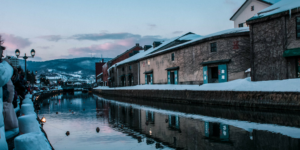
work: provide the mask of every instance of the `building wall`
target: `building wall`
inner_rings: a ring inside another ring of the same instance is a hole
[[[105,85],[105,82],[108,83],[108,76],[109,78],[108,74],[108,70],[107,72],[108,66],[108,62],[106,63],[102,66],[103,76],[102,75],[103,79],[103,85]]]
[[[250,68],[250,59],[244,59],[249,56],[250,51],[249,34],[243,36],[231,37],[207,41],[196,45],[183,48],[175,51],[160,55],[140,61],[140,84],[145,84],[145,76],[144,72],[147,71],[153,70],[153,84],[167,84],[167,73],[166,68],[176,67],[179,66],[180,68],[178,71],[178,84],[203,84],[203,66],[199,64],[202,62],[225,59],[231,59],[231,61],[228,65],[228,81],[232,80],[246,77],[244,71]],[[214,43],[212,42],[217,42],[218,51],[214,53],[210,52],[210,43]],[[239,49],[233,50],[234,44],[237,40]],[[171,54],[175,52],[175,60],[171,62]],[[150,61],[150,65],[148,65],[148,60]]]
[[[102,62],[97,62],[99,63],[95,63],[95,69],[96,75],[95,73],[96,79],[96,83],[98,79],[97,76],[98,75],[101,73],[102,73],[103,68],[101,67],[106,63]]]
[[[138,43],[137,45],[130,50],[123,54],[120,55],[122,56],[118,56],[110,62],[113,63],[110,65],[113,65],[117,63],[130,57],[130,53],[134,53],[132,52],[137,51],[144,49],[140,46],[139,45]]]
[[[248,26],[246,24],[246,20],[248,20],[249,19],[255,15],[260,11],[270,6],[269,4],[264,3],[257,0],[251,0],[247,3],[249,4],[246,4],[242,10],[241,9],[238,15],[237,13],[237,17],[234,20],[234,28],[238,28],[240,23],[244,23],[244,27]],[[251,11],[251,6],[254,6],[254,11]]]
[[[251,24],[251,31],[250,31],[252,47],[252,54],[253,60],[251,61],[252,75],[252,81],[273,80],[279,80],[291,78],[296,78],[296,58],[284,58],[283,54],[286,49],[299,48],[300,46],[300,39],[296,39],[296,16],[300,16],[300,12],[291,16],[284,16],[280,17],[270,20],[259,22]]]
[[[136,62],[132,63],[130,63],[121,65],[117,67],[116,68],[117,73],[113,73],[115,74],[113,75],[115,80],[116,86],[121,86],[121,80],[120,76],[122,75],[129,75],[127,74],[132,73],[133,79],[133,85],[138,85],[138,63]],[[129,76],[126,76],[126,85],[124,86],[129,86],[128,77]],[[131,66],[131,70],[129,70],[129,66]],[[121,69],[124,68],[124,71]]]

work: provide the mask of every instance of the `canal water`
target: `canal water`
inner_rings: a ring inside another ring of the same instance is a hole
[[[44,124],[44,128],[53,147],[57,150],[92,150],[101,149],[110,150],[114,149],[135,150],[160,149],[181,149],[196,150],[200,149],[213,150],[225,150],[234,149],[238,150],[273,149],[279,149],[300,150],[300,116],[298,112],[270,112],[254,110],[241,110],[229,108],[201,106],[179,104],[163,103],[131,99],[104,98],[96,95],[86,93],[76,92],[61,94],[45,99],[40,103],[41,109],[39,113],[39,117],[45,117],[48,121]],[[68,130],[70,134],[67,137],[66,133]],[[101,130],[97,133],[97,127]]]

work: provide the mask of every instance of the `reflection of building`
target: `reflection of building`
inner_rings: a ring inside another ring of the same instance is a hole
[[[208,150],[221,149],[226,150],[230,150],[232,149],[237,150],[244,149],[242,150],[270,149],[274,149],[278,148],[283,149],[299,149],[299,145],[300,141],[298,139],[294,139],[287,136],[266,131],[256,130],[251,129],[247,130],[232,126],[223,123],[204,121],[197,119],[188,118],[175,114],[165,114],[149,110],[138,109],[127,105],[128,106],[116,103],[109,103],[109,123],[114,125],[117,131],[118,130],[124,133],[125,127],[131,129],[126,132],[133,138],[137,139],[137,142],[145,141],[147,145],[155,144],[158,148],[159,143],[163,143],[163,146],[193,150],[203,149]],[[135,136],[138,135],[130,132],[138,132],[143,134],[145,136]]]

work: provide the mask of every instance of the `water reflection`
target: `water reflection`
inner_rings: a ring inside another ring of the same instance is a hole
[[[102,98],[93,95],[78,93],[72,94],[65,94],[52,97],[43,101],[40,113],[47,117],[47,123],[44,127],[52,144],[55,149],[130,149],[187,149],[191,150],[204,149],[243,149],[247,150],[262,149],[299,149],[300,131],[297,120],[294,124],[289,122],[287,126],[272,124],[272,121],[257,119],[257,121],[250,119],[250,121],[243,119],[240,120],[232,119],[232,115],[238,118],[246,112],[237,113],[231,111],[229,117],[223,116],[219,117],[212,113],[209,115],[202,115],[207,113],[208,109],[192,109],[196,106],[175,105],[154,103],[158,106],[136,103],[123,102]],[[270,113],[259,112],[263,119],[265,114],[269,117]],[[65,132],[69,130],[71,134],[66,138]],[[229,110],[222,108],[224,116]],[[300,117],[292,113],[295,119]],[[177,107],[181,109],[186,111],[178,111]],[[99,127],[99,133],[97,133],[97,127]],[[219,110],[217,107],[214,111]]]

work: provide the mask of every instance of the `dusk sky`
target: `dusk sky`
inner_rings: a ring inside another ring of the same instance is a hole
[[[38,0],[0,0],[1,5],[0,12],[1,16],[0,23],[0,33],[5,41],[4,45],[8,49],[3,53],[9,55],[13,55],[16,48],[20,49],[22,56],[26,52],[28,55],[31,49],[36,49],[36,58],[30,60],[46,60],[62,58],[89,57],[93,52],[97,58],[102,55],[107,58],[112,58],[132,47],[137,43],[141,45],[150,44],[154,41],[161,41],[184,34],[188,32],[192,32],[200,35],[204,35],[227,29],[233,28],[233,22],[229,20],[234,13],[242,4],[246,0],[59,0],[44,1]]]

